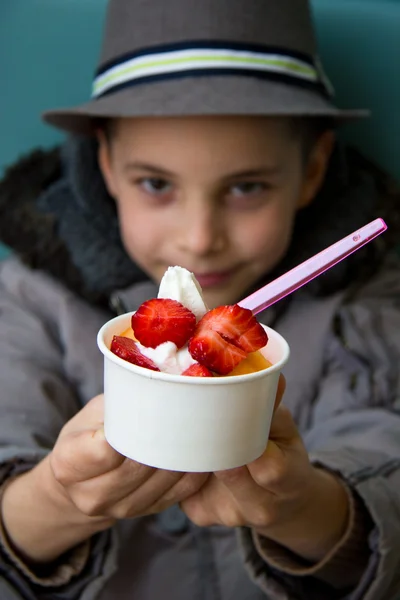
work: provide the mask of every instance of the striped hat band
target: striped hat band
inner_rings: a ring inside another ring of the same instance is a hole
[[[238,75],[279,80],[298,85],[312,88],[330,99],[333,95],[333,89],[318,61],[297,52],[257,45],[235,44],[209,41],[177,44],[146,49],[130,55],[125,55],[102,66],[96,74],[93,85],[92,98],[99,98],[131,86],[152,81],[189,76]]]

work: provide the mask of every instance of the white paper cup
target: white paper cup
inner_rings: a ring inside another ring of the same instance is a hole
[[[100,329],[97,340],[100,351],[104,354],[105,436],[109,444],[120,453],[142,464],[168,470],[188,472],[210,472],[228,469],[245,465],[259,457],[266,448],[280,371],[289,359],[289,346],[282,336],[268,327],[264,327],[269,337],[268,343],[261,351],[273,366],[258,372],[244,375],[209,378],[179,376],[149,370],[129,363],[114,355],[109,349],[113,335],[119,335],[130,326],[132,312],[112,319]]]

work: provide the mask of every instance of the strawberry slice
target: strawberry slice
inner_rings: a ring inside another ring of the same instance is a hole
[[[136,338],[143,346],[154,348],[167,341],[175,343],[178,348],[184,346],[192,335],[196,326],[196,317],[190,310],[177,301],[170,299],[155,298],[143,303],[132,317],[131,324]]]
[[[203,365],[201,365],[198,363],[194,363],[183,372],[182,375],[196,377],[213,377],[213,376],[212,372]]]
[[[250,310],[242,308],[237,305],[219,306],[208,312],[199,322],[189,343],[189,351],[193,358],[206,367],[222,375],[226,375],[231,371],[251,352],[258,350],[266,345],[268,341],[268,337],[265,331],[255,318]]]
[[[189,343],[189,351],[192,357],[204,366],[221,375],[226,375],[230,372],[247,356],[245,352],[239,348],[225,340],[219,333],[211,330],[205,330],[195,333]]]
[[[138,348],[136,343],[132,339],[121,336],[114,336],[109,350],[122,359],[139,366],[155,371],[161,370],[148,358],[141,353]]]

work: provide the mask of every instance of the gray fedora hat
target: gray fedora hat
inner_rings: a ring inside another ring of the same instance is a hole
[[[333,91],[319,60],[308,0],[109,0],[99,65],[94,78],[91,101],[83,105],[45,112],[43,116],[46,122],[67,131],[84,134],[92,134],[101,119],[121,117],[219,115],[310,116],[329,117],[337,121],[365,116],[368,112],[357,110],[340,111],[333,103]]]

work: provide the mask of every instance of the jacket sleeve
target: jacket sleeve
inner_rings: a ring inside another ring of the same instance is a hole
[[[14,278],[12,263],[0,265],[0,379],[1,383],[0,402],[0,494],[11,478],[31,468],[51,450],[62,427],[81,407],[79,395],[67,378],[62,342],[57,332],[32,307],[34,302],[29,292],[29,278],[33,275],[27,272],[26,280]],[[89,549],[82,547],[75,549],[62,558],[45,577],[38,576],[20,562],[10,549],[0,520],[0,600],[74,600],[80,598],[84,589],[89,599],[93,597],[89,591],[98,587],[105,576],[110,573],[110,548],[113,544],[112,532],[104,532],[92,538],[88,543]],[[48,301],[58,302],[56,295]]]
[[[324,371],[315,400],[311,424],[304,437],[312,462],[340,476],[371,519],[371,528],[366,540],[368,553],[364,570],[354,587],[342,588],[328,584],[317,573],[292,575],[261,560],[260,554],[247,531],[241,535],[249,572],[270,598],[284,600],[295,597],[301,600],[318,600],[322,597],[328,600],[398,600],[400,593],[400,330],[400,269],[397,259],[393,259],[380,273],[355,293],[341,306],[325,348]],[[349,557],[347,568],[352,570],[352,561]]]

